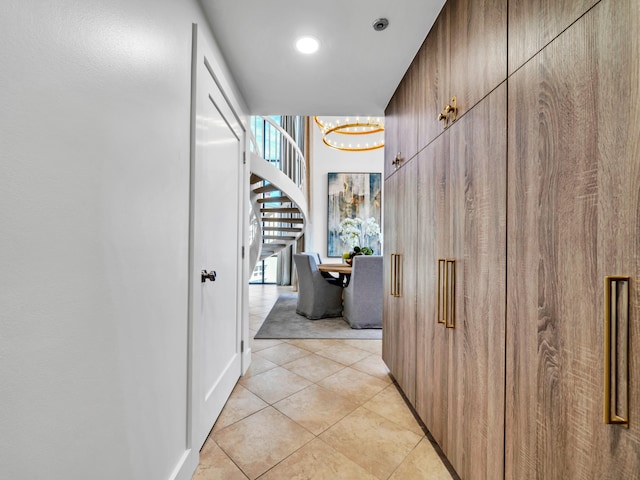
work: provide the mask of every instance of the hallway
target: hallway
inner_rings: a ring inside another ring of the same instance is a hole
[[[452,478],[390,379],[381,358],[381,340],[325,340],[309,339],[305,340],[252,340],[253,357],[250,369],[238,383],[201,451],[200,465],[193,478],[199,480],[237,480],[324,479],[390,480],[421,479],[438,480]],[[271,285],[250,285],[250,332],[252,339],[280,293],[292,291],[290,287],[278,287]]]

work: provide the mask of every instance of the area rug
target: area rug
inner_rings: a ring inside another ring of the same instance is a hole
[[[310,320],[303,316],[296,314],[297,294],[281,294],[256,335],[255,339],[378,339],[382,339],[382,329],[352,329],[343,317],[339,317],[315,320]]]

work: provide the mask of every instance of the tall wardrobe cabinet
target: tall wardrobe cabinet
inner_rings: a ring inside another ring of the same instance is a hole
[[[389,112],[400,121],[386,140],[389,151],[412,151],[404,146],[417,136],[416,153],[385,166],[385,299],[383,333],[383,360],[459,476],[464,479],[640,479],[640,138],[640,3],[636,0],[486,0],[451,0],[446,3],[399,90],[389,103]],[[457,96],[457,111],[444,112],[442,104]],[[413,94],[417,105],[405,108]]]

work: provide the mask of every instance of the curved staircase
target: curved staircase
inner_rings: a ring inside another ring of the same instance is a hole
[[[250,199],[251,205],[251,230],[250,265],[253,270],[258,262],[276,254],[298,240],[304,233],[307,222],[306,180],[306,169],[304,156],[293,138],[276,122],[270,118],[262,117],[269,125],[271,141],[278,142],[279,159],[268,161],[252,137],[252,149],[250,153],[251,187]]]

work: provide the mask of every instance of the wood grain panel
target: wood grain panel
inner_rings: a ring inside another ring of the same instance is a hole
[[[448,408],[448,344],[444,325],[437,323],[438,258],[447,255],[450,245],[448,228],[449,208],[447,196],[449,145],[449,134],[445,132],[418,154],[418,245],[416,261],[418,271],[417,282],[417,307],[416,318],[417,328],[416,365],[416,410],[436,441],[442,446],[446,443]]]
[[[417,154],[418,138],[417,101],[420,81],[419,74],[419,61],[415,59],[409,67],[396,93],[399,97],[398,100],[400,108],[398,120],[398,141],[399,145],[398,150],[403,158],[407,161]]]
[[[384,177],[387,178],[395,172],[396,168],[393,164],[397,153],[400,149],[398,134],[398,127],[400,119],[400,114],[399,95],[394,94],[390,100],[385,111],[385,125],[384,170]]]
[[[382,348],[382,357],[394,378],[398,375],[398,358],[400,354],[398,347],[399,342],[398,338],[399,334],[398,319],[395,314],[396,299],[391,294],[391,284],[392,272],[391,255],[397,251],[396,234],[396,223],[394,219],[394,213],[399,207],[399,192],[401,175],[395,174],[385,180],[384,189],[384,195],[383,250],[384,254],[383,267],[383,325]]]
[[[638,278],[640,271],[640,90],[638,79],[640,70],[640,6],[636,0],[604,0],[509,79],[509,175],[507,347],[506,478],[626,479],[638,478],[640,458],[640,349],[634,339],[640,337]],[[630,428],[603,424],[603,277],[615,275],[631,275],[630,423]]]
[[[560,1],[538,0],[509,0],[509,31],[508,36],[509,54],[509,75],[516,70],[599,1],[599,0],[569,0]]]
[[[463,114],[471,109],[475,104],[507,78],[507,0],[449,0],[450,8],[450,58],[451,67],[449,96],[456,95],[459,114]]]
[[[417,232],[416,228],[417,212],[417,161],[413,160],[406,163],[385,182],[385,235],[384,239],[385,265],[385,289],[383,327],[383,359],[410,402],[415,405],[416,325],[415,321],[416,295],[416,270],[415,265]],[[392,297],[389,292],[390,266],[390,253],[402,254],[402,289],[400,297]],[[387,203],[390,197],[392,202]]]
[[[503,478],[504,418],[506,263],[506,114],[507,106],[506,83],[504,83],[449,129],[450,137],[450,256],[456,260],[456,327],[446,331],[449,342],[449,392],[448,429],[445,453],[462,479],[491,479]]]
[[[438,116],[450,99],[449,76],[449,3],[446,3],[419,51],[417,55],[419,72],[419,83],[417,91],[418,151],[424,147],[444,131],[444,123],[438,120]]]

